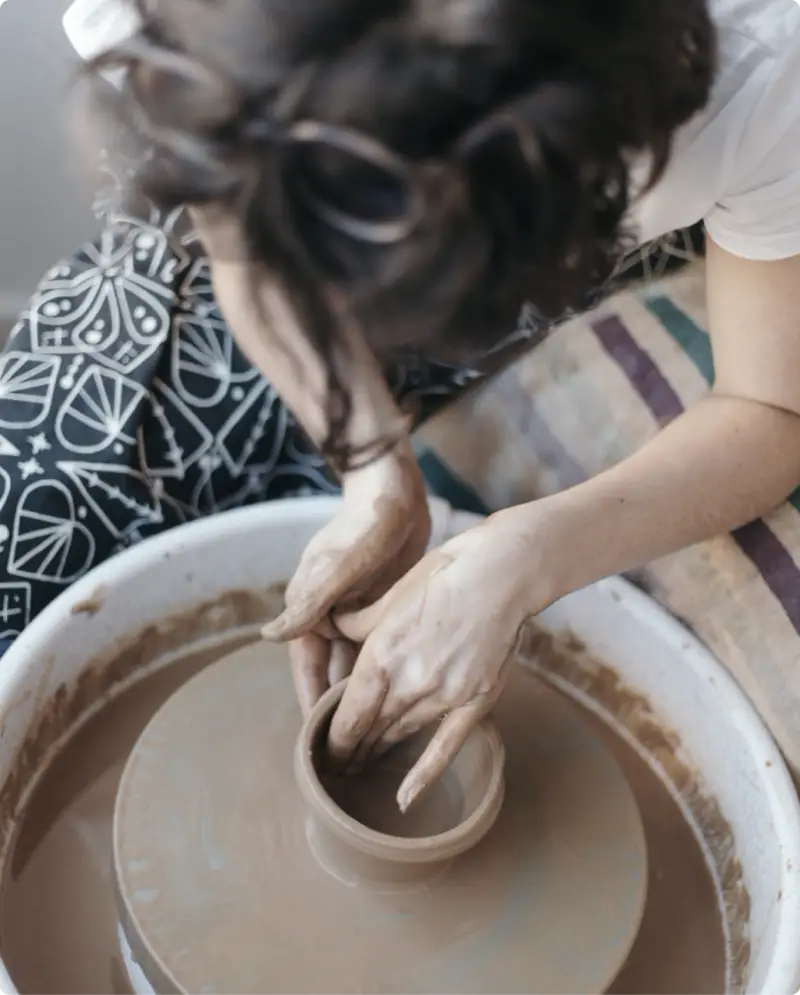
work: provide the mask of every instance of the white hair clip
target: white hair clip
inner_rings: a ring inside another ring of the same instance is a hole
[[[88,62],[136,35],[143,25],[139,10],[131,0],[76,0],[65,13],[62,24],[68,39],[81,59]],[[113,69],[105,72],[104,76],[115,85],[119,87],[124,70]]]

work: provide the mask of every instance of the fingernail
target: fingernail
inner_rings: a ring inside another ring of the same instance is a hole
[[[416,785],[413,781],[409,783],[402,783],[398,791],[397,800],[399,808],[402,814],[406,814],[409,808],[415,803],[423,788],[423,785]]]
[[[287,621],[285,613],[283,613],[275,619],[265,624],[260,631],[262,637],[268,640],[277,640],[281,638],[287,628]]]

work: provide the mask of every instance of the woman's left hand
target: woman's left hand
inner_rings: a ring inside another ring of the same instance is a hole
[[[404,812],[444,772],[471,732],[497,701],[515,654],[523,622],[528,615],[534,583],[530,575],[536,557],[501,513],[429,553],[376,604],[360,612],[333,619],[341,633],[363,646],[330,729],[329,747],[332,759],[340,768],[356,767],[440,718],[441,724],[424,753],[398,790],[398,803]]]

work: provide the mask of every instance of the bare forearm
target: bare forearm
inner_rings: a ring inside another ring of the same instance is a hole
[[[565,492],[509,511],[509,524],[528,540],[521,555],[530,555],[534,567],[541,562],[547,590],[542,592],[532,579],[531,611],[539,611],[542,605],[601,578],[628,570],[707,538],[733,530],[777,506],[800,482],[800,417],[753,401],[711,396],[674,422],[632,457],[590,481]]]

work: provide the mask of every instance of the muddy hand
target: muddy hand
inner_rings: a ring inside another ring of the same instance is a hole
[[[498,515],[428,554],[376,604],[362,611],[334,618],[338,630],[362,646],[347,689],[331,725],[329,748],[333,762],[347,769],[383,752],[432,722],[441,722],[424,753],[403,782],[397,794],[399,807],[405,812],[445,771],[471,732],[496,702],[515,653],[528,599],[523,595],[527,561],[524,547],[512,531],[505,530]]]
[[[343,500],[337,515],[311,540],[287,589],[285,611],[261,631],[266,639],[289,642],[292,671],[302,711],[307,714],[326,689],[350,673],[358,651],[354,642],[345,638],[330,622],[330,612],[351,610],[379,599],[423,554],[430,534],[430,519],[423,481],[408,444],[403,444],[398,451],[348,475],[343,482]]]

